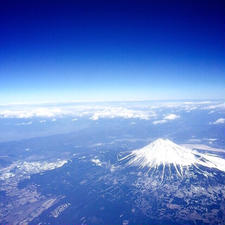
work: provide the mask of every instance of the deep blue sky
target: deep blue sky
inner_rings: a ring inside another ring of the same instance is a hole
[[[0,103],[18,102],[89,100],[116,100],[139,99],[216,99],[225,97],[225,1],[202,0],[162,1],[158,0],[152,1],[75,1],[49,1],[45,0],[19,1],[2,0],[0,7]]]

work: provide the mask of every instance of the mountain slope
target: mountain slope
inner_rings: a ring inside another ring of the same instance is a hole
[[[221,171],[225,172],[225,160],[216,155],[208,154],[204,154],[194,150],[178,145],[171,141],[167,139],[160,139],[162,138],[156,140],[148,145],[140,149],[133,151],[124,157],[119,160],[122,161],[126,161],[126,166],[135,166],[141,168],[147,168],[149,173],[152,169],[154,171],[162,167],[162,179],[164,176],[167,169],[167,174],[171,174],[171,169],[176,170],[177,175],[181,177],[184,175],[184,171],[194,167],[198,173],[201,173],[207,176],[208,173],[205,170],[205,168],[214,168]]]

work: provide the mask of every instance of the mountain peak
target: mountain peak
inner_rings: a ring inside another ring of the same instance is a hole
[[[164,165],[169,164],[178,164],[182,166],[187,166],[192,164],[195,162],[196,158],[192,150],[186,148],[176,144],[168,139],[164,139],[160,138],[141,149],[133,151],[132,153],[135,157],[134,156],[134,161],[131,161],[131,163],[137,162],[141,167],[151,166],[152,167],[156,167],[162,164]]]

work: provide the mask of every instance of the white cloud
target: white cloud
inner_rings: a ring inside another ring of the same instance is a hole
[[[224,124],[225,122],[225,118],[220,118],[215,121],[210,124],[212,124],[216,125],[217,124]]]
[[[133,110],[122,107],[106,107],[105,109],[98,111],[94,112],[94,113],[90,118],[90,119],[95,120],[97,120],[101,118],[110,118],[121,117],[126,119],[135,118],[146,120],[150,119],[153,115],[147,112],[143,111]]]
[[[171,120],[174,120],[180,118],[180,116],[175,114],[169,114],[165,116],[164,117],[162,120],[157,120],[152,122],[154,125],[166,123]]]
[[[216,102],[208,101],[192,101],[188,102],[182,101],[168,101],[164,102],[157,102],[150,106],[152,108],[174,108],[186,110],[194,110],[198,108],[207,107],[213,104],[217,104]]]
[[[174,112],[179,114],[180,111],[190,112],[190,111],[199,109],[203,109],[211,111],[215,109],[224,109],[225,107],[224,102],[215,102],[204,101],[204,102],[197,101],[195,102],[140,102],[136,103],[132,102],[126,103],[88,103],[70,104],[34,105],[18,105],[4,106],[0,107],[0,118],[30,118],[35,117],[56,119],[63,116],[71,116],[72,118],[87,117],[93,120],[97,120],[101,118],[114,118],[119,117],[129,119],[134,118],[146,120],[156,117],[156,112],[161,110],[165,110],[172,109]],[[158,119],[160,122],[157,123],[164,123],[165,121],[160,120],[171,120],[179,118],[179,115],[174,114],[170,114]]]
[[[216,111],[212,110],[211,111],[210,110],[208,114],[212,114]]]
[[[0,117],[5,118],[25,118],[40,117],[44,118],[48,117],[54,119],[51,121],[55,121],[55,117],[67,116],[71,116],[80,117],[86,116],[93,120],[97,120],[101,118],[114,118],[119,117],[127,119],[133,118],[137,118],[147,120],[156,115],[152,110],[136,110],[124,107],[113,106],[97,105],[75,105],[77,106],[71,105],[73,106],[65,106],[51,107],[53,106],[45,107],[37,107],[31,106],[33,107],[15,108],[11,108],[7,110],[0,110]],[[72,121],[78,120],[75,117]]]
[[[206,109],[208,110],[211,109],[224,109],[225,107],[225,103],[217,103],[215,104],[211,104],[206,107],[203,108]]]
[[[16,125],[21,126],[31,125],[32,123],[32,121],[28,121],[28,122],[17,123]]]
[[[181,116],[174,114],[170,114],[166,116],[165,115],[164,120],[173,120],[178,118]]]
[[[92,162],[96,165],[101,167],[102,165],[102,163],[99,159],[95,158],[96,159],[92,159],[91,162]]]
[[[218,100],[214,101],[173,101],[159,102],[155,102],[155,103],[150,105],[149,108],[154,109],[176,109],[177,111],[181,111],[190,112],[194,110],[222,110],[220,109],[224,110],[225,108],[225,102],[220,100],[221,101]]]
[[[155,125],[158,124],[162,124],[167,122],[167,120],[166,120],[162,119],[164,120],[159,120],[153,121],[154,126]]]
[[[33,108],[17,109],[6,110],[0,111],[0,117],[7,118],[23,118],[40,117],[52,117],[63,114],[60,108],[45,107],[47,108],[35,108],[31,107]]]

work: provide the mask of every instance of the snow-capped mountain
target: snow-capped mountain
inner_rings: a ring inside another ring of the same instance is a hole
[[[199,149],[194,150],[190,148],[179,145],[167,139],[160,138],[140,149],[136,149],[128,153],[121,152],[119,156],[119,169],[114,172],[114,176],[108,181],[109,184],[114,183],[122,184],[127,186],[126,193],[122,193],[134,201],[133,205],[147,217],[156,220],[159,218],[166,221],[173,218],[173,222],[159,223],[162,224],[187,224],[191,225],[198,224],[205,224],[209,225],[214,224],[220,225],[225,224],[224,208],[225,202],[225,160],[219,156],[214,154],[210,154]],[[119,188],[114,186],[115,192],[118,193]],[[117,180],[115,183],[115,176]],[[153,222],[152,224],[158,224]]]
[[[170,174],[172,169],[181,177],[184,175],[184,171],[188,170],[194,167],[198,173],[201,173],[207,175],[207,172],[204,171],[204,168],[214,168],[219,170],[225,172],[225,160],[216,155],[210,154],[204,154],[197,151],[179,145],[167,139],[162,139],[160,138],[146,146],[140,149],[133,151],[124,157],[119,160],[126,161],[126,166],[136,166],[140,168],[147,168],[148,172],[154,171],[160,167],[162,170],[162,178],[163,178],[166,170],[168,170]]]

